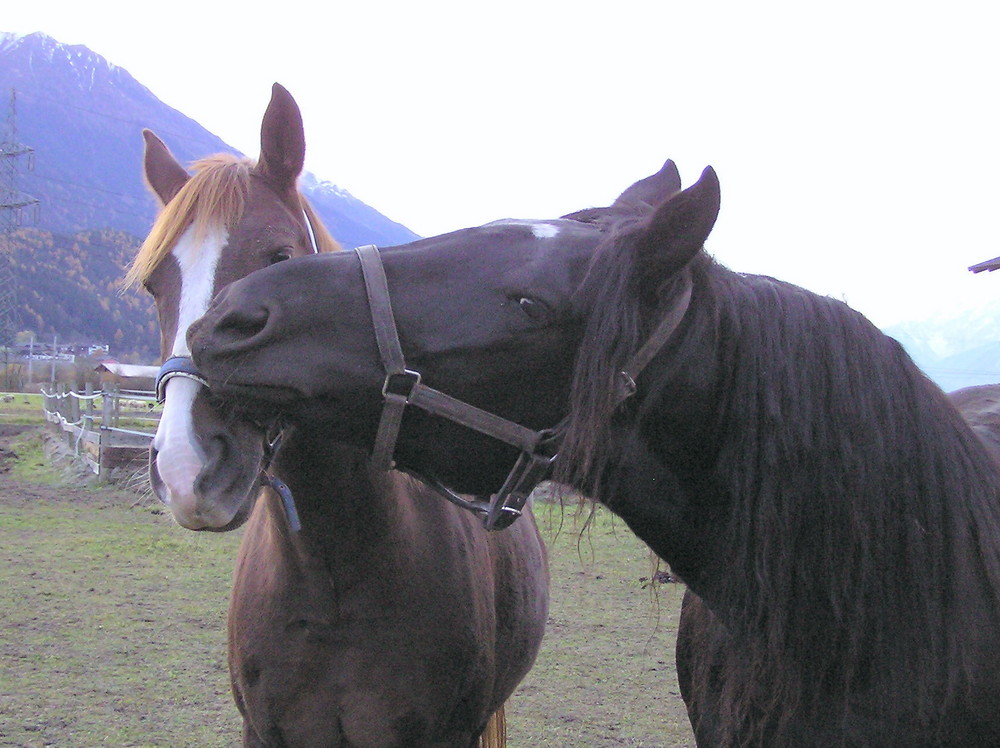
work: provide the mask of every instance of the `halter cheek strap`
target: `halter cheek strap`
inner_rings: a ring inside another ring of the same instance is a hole
[[[360,259],[377,343],[386,375],[382,391],[384,401],[372,455],[372,465],[385,471],[394,467],[393,458],[406,406],[412,405],[502,441],[520,449],[519,457],[500,490],[491,497],[464,498],[431,476],[417,475],[450,501],[483,515],[485,527],[490,530],[502,529],[510,525],[519,515],[531,491],[548,476],[560,445],[559,428],[535,431],[482,410],[423,384],[419,373],[406,368],[393,315],[385,273],[377,247],[370,245],[354,249]],[[684,289],[647,340],[626,363],[620,373],[617,396],[620,404],[636,392],[636,379],[677,330],[685,316],[691,301],[693,285],[690,276],[685,275]]]
[[[636,380],[645,368],[666,344],[681,323],[690,305],[693,289],[693,284],[689,276],[685,274],[683,291],[642,346],[636,351],[619,373],[617,396],[620,404],[635,394],[637,389]]]
[[[556,454],[556,439],[552,431],[535,431],[473,406],[423,384],[419,373],[406,368],[394,320],[385,273],[377,247],[369,245],[354,249],[360,259],[377,342],[386,376],[382,389],[384,402],[372,455],[372,466],[384,470],[394,467],[393,458],[405,409],[409,404],[519,448],[519,457],[500,490],[490,497],[465,498],[450,490],[432,476],[416,475],[450,501],[482,515],[486,530],[498,530],[507,527],[520,515],[530,493],[549,473]]]

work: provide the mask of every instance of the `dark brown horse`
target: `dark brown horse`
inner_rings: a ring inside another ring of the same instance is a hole
[[[544,549],[530,509],[505,533],[487,533],[478,519],[401,473],[373,471],[362,451],[331,439],[322,427],[288,428],[269,467],[265,435],[259,426],[222,410],[198,381],[184,372],[164,382],[165,409],[151,452],[151,484],[181,525],[192,529],[229,530],[247,521],[237,563],[229,615],[229,661],[233,692],[244,721],[244,746],[387,748],[409,746],[461,748],[503,745],[503,704],[535,661],[546,619],[548,574]],[[186,327],[201,315],[220,288],[267,265],[299,256],[338,249],[296,187],[305,154],[302,121],[294,100],[277,84],[262,123],[261,155],[257,163],[222,155],[196,163],[191,177],[156,136],[146,131],[145,179],[164,206],[129,275],[131,282],[142,283],[157,300],[164,360],[187,355]],[[263,469],[291,487],[302,529],[294,532],[286,506],[272,487],[259,487]]]
[[[721,206],[719,182],[710,168],[685,191],[671,163],[654,179],[670,184],[666,197],[637,183],[608,211],[579,214],[606,234],[596,252],[565,222],[549,222],[545,231],[488,227],[430,239],[380,253],[406,363],[429,386],[534,430],[554,426],[563,435],[557,475],[616,512],[689,585],[677,651],[681,686],[700,746],[998,746],[1000,734],[1000,465],[945,394],[926,378],[897,344],[844,304],[767,277],[733,273],[702,251]],[[279,412],[304,421],[319,403],[344,437],[370,448],[381,405],[382,364],[368,317],[383,318],[385,304],[370,302],[359,266],[373,265],[369,251],[285,262],[231,285],[190,332],[194,359],[218,396],[264,418]],[[461,491],[486,492],[507,475],[510,447],[456,430],[422,428],[428,419],[415,411],[398,434],[396,458],[410,470],[438,475]],[[300,363],[292,371],[278,368],[291,357]]]

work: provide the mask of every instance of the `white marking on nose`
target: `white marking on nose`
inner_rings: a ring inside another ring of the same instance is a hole
[[[154,447],[157,451],[157,469],[167,492],[164,499],[179,522],[185,526],[195,526],[194,517],[199,510],[195,487],[197,479],[206,462],[206,457],[195,435],[192,408],[201,384],[184,377],[174,377],[167,382],[163,412],[154,440]],[[185,336],[190,325],[204,314],[212,298],[215,275],[221,252],[227,241],[227,232],[222,228],[208,232],[202,242],[195,242],[192,228],[184,234],[172,251],[180,269],[181,286],[176,333],[170,355],[191,355]]]

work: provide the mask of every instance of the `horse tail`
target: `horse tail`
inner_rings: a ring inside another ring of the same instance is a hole
[[[506,744],[506,729],[505,706],[501,705],[499,709],[491,716],[483,732],[480,737],[478,745],[479,748],[505,748]]]

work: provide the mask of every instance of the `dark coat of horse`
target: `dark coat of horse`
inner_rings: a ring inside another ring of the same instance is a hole
[[[475,516],[441,499],[424,485],[400,473],[373,471],[363,451],[334,441],[320,428],[288,427],[268,472],[291,486],[301,520],[302,531],[293,533],[281,501],[273,489],[258,487],[266,451],[261,427],[222,409],[198,382],[178,377],[167,382],[164,415],[151,454],[151,483],[181,524],[192,529],[229,530],[248,518],[238,557],[229,614],[229,662],[234,698],[244,718],[244,746],[377,748],[503,746],[503,704],[534,663],[547,616],[548,574],[544,547],[530,510],[505,533],[487,533]],[[304,140],[301,117],[293,99],[277,84],[263,121],[261,155],[257,163],[222,155],[197,163],[191,177],[156,136],[146,131],[145,177],[164,207],[129,276],[154,294],[159,313],[164,357],[186,354],[186,326],[203,312],[213,294],[229,283],[271,263],[337,247],[295,186],[303,164]],[[280,363],[283,370],[299,365],[293,360]]]
[[[432,386],[531,427],[552,426],[566,416],[558,477],[605,502],[689,585],[677,651],[682,690],[700,746],[997,746],[1000,735],[1000,466],[948,398],[921,373],[899,345],[846,305],[771,278],[735,273],[716,263],[702,249],[719,212],[719,184],[710,168],[686,191],[669,161],[659,175],[627,191],[611,210],[577,214],[607,234],[595,253],[554,222],[548,234],[461,232],[382,252],[406,359]],[[369,316],[357,258],[333,256],[290,261],[232,285],[192,330],[194,358],[219,395],[265,417],[278,411],[303,419],[302,402],[320,403],[361,446],[370,446],[382,379]],[[505,475],[482,442],[424,429],[425,419],[414,417],[403,427],[396,456],[406,467],[443,474],[457,489],[479,492]],[[658,346],[630,392],[622,375],[664,318],[682,319]],[[278,371],[281,360],[301,362],[293,371]]]

